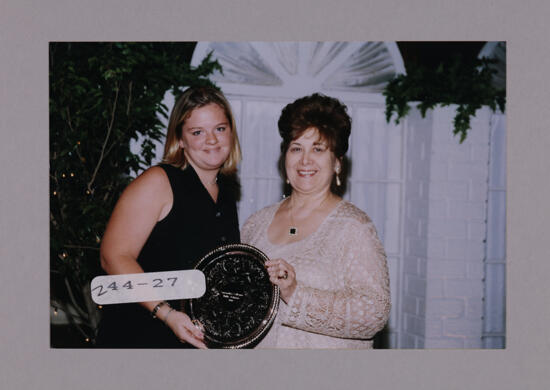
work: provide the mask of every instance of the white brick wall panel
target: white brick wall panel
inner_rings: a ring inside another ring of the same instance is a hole
[[[422,193],[423,189],[422,191],[423,182],[419,180],[411,180],[407,182],[407,187],[406,189],[407,193],[407,197],[410,199],[421,199],[423,198]]]
[[[433,138],[438,142],[442,142],[448,139],[452,139],[452,134],[450,136],[449,133],[452,133],[453,127],[454,108],[449,107],[438,107],[438,109],[433,112],[433,128],[434,126]]]
[[[418,162],[408,163],[407,178],[408,180],[419,181],[426,180],[425,173],[426,172],[427,172],[429,168],[429,164],[423,163],[425,162]]]
[[[425,333],[425,321],[423,318],[405,313],[405,327],[407,330],[407,332],[417,335],[423,336]]]
[[[470,240],[468,244],[467,258],[470,260],[479,259],[481,263],[485,256],[485,243],[483,243],[482,239],[479,238],[475,240]]]
[[[449,259],[456,259],[456,260],[468,258],[468,248],[469,240],[463,239],[455,239],[451,238],[447,240],[447,246],[446,257]]]
[[[415,337],[415,349],[423,349],[424,347],[425,342],[423,341],[425,340],[424,337],[420,336],[416,336],[418,337]]]
[[[480,219],[485,220],[485,215],[486,203],[483,201],[463,201],[455,200],[450,202],[448,212],[449,217],[453,218],[474,219],[479,221]]]
[[[419,276],[418,273],[418,261],[416,257],[408,257],[403,263],[403,273],[406,274],[412,275]]]
[[[486,235],[486,231],[487,227],[485,223],[472,221],[470,221],[472,220],[468,221],[468,238],[471,239],[481,239],[483,240]]]
[[[423,181],[419,181],[421,182],[418,182],[418,197],[421,199],[425,199],[426,193],[427,182]]]
[[[467,271],[467,278],[470,279],[475,280],[479,280],[483,279],[485,274],[483,262],[479,261],[470,261],[466,263]]]
[[[417,297],[424,297],[426,293],[426,280],[417,276],[411,275],[405,275],[405,293]]]
[[[434,278],[443,278],[458,279],[462,279],[466,278],[467,272],[467,267],[465,263],[461,260],[442,260],[430,259],[429,277]]]
[[[448,161],[448,157],[447,150],[444,146],[438,147],[438,145],[432,144],[431,159],[431,163],[435,163],[446,162]]]
[[[422,237],[419,230],[419,219],[417,218],[412,218],[406,217],[405,219],[404,217],[405,230],[407,233],[407,237],[414,237],[418,238]]]
[[[469,207],[470,209],[470,203],[467,201],[464,201],[454,200],[450,202],[449,207],[449,217],[454,218],[460,218],[467,219],[470,212]]]
[[[438,319],[433,319],[431,320],[427,320],[426,323],[426,328],[425,333],[427,338],[441,338],[443,335],[443,324],[442,320]]]
[[[449,223],[449,218],[439,218],[431,217],[430,220],[430,224],[428,228],[428,236],[430,239],[435,238],[445,238],[447,235],[447,231]]]
[[[427,273],[427,259],[425,258],[418,258],[418,274],[422,276],[422,277],[426,277]]]
[[[470,146],[470,161],[473,162],[480,163],[481,165],[486,164],[488,164],[489,158],[489,147],[488,142],[487,144],[483,144],[473,145]]]
[[[416,199],[412,198],[407,200],[408,216],[410,218],[418,219],[421,218],[425,218],[428,213],[428,203],[427,199]]]
[[[425,239],[427,234],[427,227],[428,223],[427,219],[420,219],[418,220],[417,231],[418,237],[421,237]]]
[[[449,212],[448,201],[446,200],[432,200],[429,204],[429,214],[430,218],[444,218],[448,216],[449,216]]]
[[[418,269],[411,266],[416,266],[416,261],[417,263],[418,258],[417,256],[413,256],[406,254],[403,259],[403,266],[402,273],[405,274],[412,274],[416,276],[417,276],[415,272],[406,272],[404,269],[404,268],[407,263],[410,267],[409,270],[413,271],[411,270]]]
[[[418,157],[420,161],[425,162],[427,157],[427,152],[426,154],[427,147],[426,142],[422,142],[419,146],[419,152]]]
[[[440,137],[438,137],[438,143],[441,145],[445,145],[451,147],[455,147],[460,146],[459,142],[460,138],[460,136],[456,136],[452,133],[454,129],[453,128],[452,126],[446,126],[447,130],[444,134],[440,134]],[[444,132],[444,130],[438,127],[437,131],[442,132]]]
[[[468,133],[466,141],[464,143],[469,142],[467,143],[471,145],[482,144],[488,143],[489,137],[488,131],[480,126],[480,122],[473,120],[471,123],[472,127]],[[488,127],[488,124],[484,125]]]
[[[464,162],[471,161],[471,146],[467,145],[452,145],[443,143],[445,144],[434,144],[432,150],[432,156],[433,162]]]
[[[460,337],[446,337],[441,339],[433,338],[434,339],[428,338],[425,341],[425,348],[428,349],[439,349],[437,348],[446,349],[460,349],[464,348],[464,338]]]
[[[460,219],[448,219],[448,222],[443,230],[445,231],[448,237],[454,239],[458,239],[467,238],[467,221]]]
[[[446,162],[438,162],[440,163],[435,163],[430,166],[430,180],[433,181],[443,181],[448,180],[449,176],[450,178],[454,177],[450,175],[449,166]]]
[[[444,317],[447,318],[463,318],[465,314],[466,307],[464,299],[457,299],[439,298],[433,299],[429,298],[427,301],[427,319],[436,319]]]
[[[425,301],[427,301],[423,298],[416,298],[417,302],[417,315],[423,317],[425,317],[426,311],[426,306]]]
[[[450,181],[446,183],[447,189],[446,195],[448,199],[457,200],[467,200],[469,192],[469,183],[465,181]]]
[[[406,164],[405,169],[405,179],[408,180],[413,180],[412,174],[413,170],[413,166],[412,162],[408,161]]]
[[[388,330],[390,331],[394,331],[397,329],[398,325],[398,318],[397,309],[393,306],[390,311],[390,313],[387,325],[386,325]],[[393,299],[395,298],[392,298],[392,302],[394,302]]]
[[[403,331],[400,336],[400,345],[404,348],[416,348],[416,342],[417,336],[407,333],[409,332]]]
[[[409,237],[408,240],[408,254],[416,256],[422,257],[426,256],[427,252],[427,244],[426,240],[422,239],[413,238]]]
[[[418,315],[417,310],[417,298],[407,295],[403,297],[402,304],[402,311],[403,313],[407,313],[415,315]]]
[[[388,345],[391,346],[397,346],[397,333],[395,332],[389,332],[387,336],[388,338]]]
[[[429,224],[428,235],[431,239],[432,237],[437,238],[441,237],[446,238],[458,238],[465,239],[467,236],[467,221],[463,219],[453,218],[455,219],[447,218],[430,218]]]
[[[483,284],[481,280],[473,280],[449,279],[445,281],[445,297],[450,297],[478,298],[481,299],[483,295]]]
[[[434,125],[434,140],[435,138],[434,144],[438,147],[454,147],[459,146],[459,137],[457,137],[452,134],[453,128],[452,124],[443,124],[439,123]]]
[[[427,280],[426,291],[426,297],[431,298],[445,297],[445,289],[444,280],[440,278],[428,278]]]
[[[464,338],[464,348],[469,349],[479,349],[483,347],[481,338],[476,336],[477,337],[473,337],[469,338],[469,337]]]
[[[442,181],[438,181],[436,182],[431,182],[429,188],[429,199],[432,200],[442,200],[446,198],[447,194],[447,187],[446,182]]]
[[[468,196],[468,200],[473,201],[486,201],[488,197],[488,188],[487,181],[475,181],[471,180],[470,187]]]
[[[455,200],[461,200],[465,201],[469,200],[469,185],[468,181],[464,180],[465,181],[432,181],[430,184],[430,190],[429,199],[432,200],[450,199]]]
[[[466,309],[465,318],[468,320],[482,320],[483,312],[483,304],[482,300],[475,298],[468,298],[466,301]]]
[[[456,336],[473,337],[481,337],[482,323],[481,319],[466,319],[464,318],[460,319],[451,318],[443,320],[444,326],[444,335],[448,337]]]
[[[442,238],[440,238],[430,237],[427,254],[430,259],[433,258],[444,258],[446,255],[446,240]]]
[[[427,348],[459,348],[480,346],[483,285],[483,268],[487,189],[489,151],[488,144],[489,138],[487,109],[478,111],[479,117],[472,121],[473,128],[464,144],[459,144],[459,137],[452,134],[456,106],[435,109],[432,116],[420,122],[417,111],[409,118],[410,130],[408,141],[408,179],[406,183],[406,197],[407,217],[405,221],[406,253],[416,256],[417,274],[406,275],[404,295],[410,295],[407,299],[407,311],[412,310],[413,302],[417,305],[418,315],[410,318],[408,323],[415,333],[409,341]],[[423,335],[419,323],[415,319],[425,319]],[[459,321],[442,323],[442,317],[447,321],[454,319]],[[427,161],[421,160],[425,153]],[[418,241],[428,242],[425,246]],[[412,266],[405,271],[412,272]]]
[[[482,118],[474,118],[471,122],[471,129],[468,133],[467,138],[465,142],[473,145],[478,144],[488,144],[489,138],[489,117],[481,119]]]
[[[476,163],[468,162],[450,162],[448,168],[448,177],[452,180],[470,180],[482,182],[487,181],[488,177],[488,165]]]
[[[407,258],[410,257],[414,257],[410,252],[410,246],[409,241],[410,237],[405,237],[404,242],[404,251],[405,257],[404,261],[407,261]]]

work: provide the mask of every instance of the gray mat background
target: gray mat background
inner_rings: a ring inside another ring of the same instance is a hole
[[[547,20],[550,8],[544,1],[401,1],[251,0],[150,1],[60,0],[54,2],[2,0],[0,4],[0,172],[0,358],[0,389],[145,389],[149,388],[290,389],[368,388],[387,389],[545,389],[549,381],[550,341],[549,335],[550,303],[548,241],[550,158],[545,156],[550,147],[550,138],[547,124],[549,100],[547,71],[550,67]],[[266,351],[58,350],[49,348],[48,75],[48,41],[113,41],[188,40],[506,40],[508,57],[508,244],[508,287],[507,350]]]

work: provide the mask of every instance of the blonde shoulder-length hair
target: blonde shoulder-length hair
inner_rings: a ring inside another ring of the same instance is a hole
[[[211,104],[215,104],[222,108],[231,126],[232,138],[232,145],[231,150],[227,159],[222,166],[220,170],[222,174],[234,174],[237,170],[237,166],[241,159],[241,152],[234,119],[229,103],[223,94],[214,88],[210,87],[189,87],[182,95],[175,104],[170,116],[168,126],[162,162],[168,164],[181,168],[185,168],[188,164],[183,151],[179,144],[182,136],[182,128],[185,122],[190,116],[193,110]]]

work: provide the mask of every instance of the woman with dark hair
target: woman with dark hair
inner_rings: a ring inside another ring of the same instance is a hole
[[[253,245],[265,252],[270,259],[267,266],[271,281],[279,287],[282,300],[279,313],[273,326],[257,348],[372,348],[372,338],[387,323],[390,307],[389,280],[385,252],[370,218],[362,211],[336,194],[343,181],[341,176],[351,128],[351,120],[344,105],[336,99],[318,94],[314,94],[297,100],[284,108],[278,123],[281,138],[281,161],[283,178],[291,190],[290,196],[257,212],[247,220],[241,232],[243,242]]]
[[[147,170],[132,182],[122,194],[111,216],[101,243],[100,254],[102,267],[109,274],[127,274],[192,269],[199,259],[217,246],[240,242],[235,198],[229,176],[234,174],[241,157],[234,119],[229,104],[222,93],[212,88],[198,87],[186,90],[176,103],[169,120],[163,163]],[[176,304],[163,301],[152,301],[133,304],[106,305],[96,342],[99,347],[142,348],[173,348],[193,346],[204,349],[203,335],[186,314],[176,309]]]

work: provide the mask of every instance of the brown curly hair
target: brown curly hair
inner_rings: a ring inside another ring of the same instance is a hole
[[[337,99],[317,93],[308,96],[300,98],[284,107],[278,122],[279,132],[282,138],[280,146],[281,154],[279,161],[279,168],[284,180],[286,180],[286,173],[284,167],[285,157],[291,142],[301,136],[307,129],[314,128],[318,130],[321,139],[324,140],[337,159],[341,161],[342,169],[344,176],[347,172],[347,162],[344,157],[349,147],[349,138],[351,131],[351,119],[347,112],[347,107]],[[336,186],[332,185],[333,192],[340,192],[334,190]]]
[[[284,107],[278,122],[279,132],[282,138],[281,151],[285,155],[291,141],[297,139],[304,133],[306,129],[315,128],[319,131],[321,138],[327,142],[330,149],[338,159],[343,157],[347,151],[349,145],[348,141],[351,130],[351,119],[347,112],[347,107],[337,99],[317,93],[312,95],[300,98]]]

